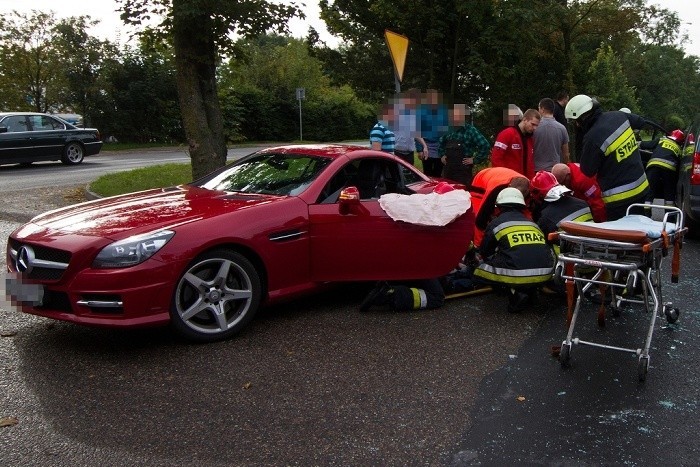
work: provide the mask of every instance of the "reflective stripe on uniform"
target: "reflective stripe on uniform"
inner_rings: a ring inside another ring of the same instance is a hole
[[[475,276],[495,282],[513,285],[517,285],[532,284],[546,282],[553,276],[553,268],[514,269],[496,267],[483,263],[473,272]]]
[[[563,218],[557,223],[557,227],[559,227],[560,223],[564,221],[585,222],[592,222],[593,220],[592,214],[589,207],[585,207],[571,213]]]
[[[602,198],[605,203],[610,203],[636,197],[648,188],[649,184],[645,174],[642,174],[638,179],[633,182],[607,190],[602,193]]]
[[[676,163],[672,163],[665,159],[661,158],[651,158],[647,164],[647,169],[654,166],[673,171],[675,172],[677,169]]]
[[[676,156],[680,156],[681,151],[680,147],[677,142],[674,141],[667,138],[663,138],[659,143],[661,147],[670,151]]]
[[[421,289],[414,288],[410,288],[412,294],[413,300],[413,309],[422,309],[427,307],[427,299],[425,291]]]
[[[607,156],[614,154],[618,163],[626,159],[634,153],[638,146],[636,138],[628,120],[625,120],[603,143],[599,149]]]

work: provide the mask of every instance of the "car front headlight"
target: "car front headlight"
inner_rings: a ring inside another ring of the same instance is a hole
[[[103,248],[93,262],[93,267],[98,268],[118,268],[134,266],[141,263],[152,256],[158,251],[173,237],[175,232],[168,230],[160,230],[158,231],[130,237],[113,243]]]

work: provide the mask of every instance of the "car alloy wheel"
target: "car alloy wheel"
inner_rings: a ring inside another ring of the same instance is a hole
[[[69,165],[74,165],[79,164],[83,161],[84,157],[84,152],[83,148],[78,142],[72,142],[68,143],[64,149],[64,155],[62,158],[62,163]]]
[[[224,250],[217,250],[206,254],[194,261],[183,274],[176,287],[171,315],[172,324],[179,333],[189,339],[202,342],[208,342],[226,338],[238,332],[252,319],[260,304],[261,286],[259,275],[250,261],[244,256],[238,253]]]

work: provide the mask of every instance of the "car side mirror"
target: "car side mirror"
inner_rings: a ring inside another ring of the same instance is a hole
[[[358,188],[354,186],[350,186],[345,188],[341,190],[338,200],[339,206],[339,210],[340,214],[345,215],[356,212],[361,205],[360,200],[360,194]]]
[[[8,130],[8,128],[4,126],[0,126],[0,133],[6,133]]]

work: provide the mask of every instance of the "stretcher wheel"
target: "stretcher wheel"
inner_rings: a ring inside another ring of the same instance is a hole
[[[674,323],[678,320],[680,312],[681,311],[677,308],[668,306],[664,306],[664,313],[666,317],[668,323]]]
[[[572,344],[565,341],[564,341],[560,349],[559,358],[560,362],[562,366],[566,366],[570,360]]]
[[[649,368],[649,364],[650,356],[640,356],[638,363],[638,374],[640,382],[645,382],[646,378]]]

